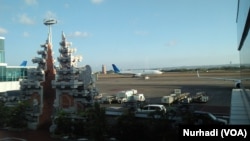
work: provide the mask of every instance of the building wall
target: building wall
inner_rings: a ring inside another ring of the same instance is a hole
[[[27,77],[27,69],[30,67],[16,66],[8,66],[6,62],[5,61],[5,39],[4,37],[0,37],[0,82],[11,81],[19,81],[17,80],[22,79],[26,77]]]
[[[8,82],[0,82],[0,93],[3,93],[7,91],[18,90],[20,89],[20,82],[18,81],[10,81]]]
[[[237,16],[236,23],[237,21],[238,45],[238,49],[240,52],[240,60],[241,76],[243,79],[246,78],[250,78],[250,32],[249,34],[250,22],[250,1],[248,0],[238,0],[238,7]],[[245,88],[250,89],[250,81],[242,81],[243,88]]]

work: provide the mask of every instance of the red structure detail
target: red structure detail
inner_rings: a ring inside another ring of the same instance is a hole
[[[68,94],[67,95],[66,93],[62,95],[60,101],[61,101],[61,105],[59,105],[63,108],[68,108],[74,106],[74,98]]]
[[[54,67],[54,63],[52,53],[52,44],[51,46],[49,42],[48,44],[47,51],[46,65],[45,70],[45,81],[40,84],[43,86],[43,107],[41,116],[39,118],[39,127],[37,128],[46,128],[50,126],[52,122],[51,120],[51,116],[53,111],[53,105],[55,97],[55,89],[52,88],[52,80],[55,80],[56,71]]]

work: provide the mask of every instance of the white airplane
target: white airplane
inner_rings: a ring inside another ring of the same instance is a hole
[[[241,88],[241,84],[242,80],[249,80],[249,78],[241,79],[232,78],[228,78],[214,77],[201,77],[199,74],[198,69],[197,72],[197,76],[198,78],[213,79],[221,80],[228,81],[234,81],[235,87],[236,88]]]
[[[138,77],[152,75],[158,75],[164,73],[159,70],[145,70],[129,71],[120,71],[120,69],[114,64],[112,64],[113,69],[116,74],[125,75],[132,75],[134,77]]]

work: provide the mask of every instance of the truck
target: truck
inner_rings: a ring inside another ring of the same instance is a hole
[[[163,96],[161,99],[161,103],[168,104],[169,105],[173,103],[174,101],[174,97],[170,95],[168,96]]]
[[[200,103],[204,103],[208,102],[209,98],[209,96],[205,93],[207,92],[202,91],[201,92],[197,92],[195,96],[192,97],[192,102]]]
[[[144,102],[145,100],[144,94],[140,93],[141,94],[134,94],[128,97],[126,97],[128,98],[123,101],[127,102],[134,101]]]
[[[186,92],[186,93],[177,94],[177,99],[175,99],[179,102],[183,101],[183,100],[188,98],[189,96],[190,98],[190,93]]]
[[[133,95],[137,94],[137,90],[135,89],[129,89],[131,90],[126,90],[120,91],[116,93],[116,100],[118,103],[122,103],[127,101],[129,97],[133,96]]]
[[[167,96],[163,96],[161,99],[161,103],[170,105],[171,104],[177,102],[178,102],[178,103],[183,101],[183,100],[188,98],[190,94],[191,93],[181,93],[181,90],[180,89],[176,89],[173,91],[175,92]]]

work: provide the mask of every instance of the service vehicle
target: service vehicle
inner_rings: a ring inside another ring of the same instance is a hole
[[[192,97],[192,102],[199,103],[204,103],[208,102],[209,98],[209,96],[205,93],[207,92],[202,91],[201,92],[197,92],[195,96]]]
[[[161,103],[168,104],[169,105],[173,103],[174,101],[174,97],[170,95],[168,96],[163,96],[161,99]]]
[[[146,100],[144,94],[140,93],[137,93],[137,91],[138,90],[133,89],[129,90],[119,91],[116,95],[116,101],[119,103],[121,103],[133,101],[144,102]]]
[[[174,103],[180,103],[184,101],[184,100],[188,100],[189,103],[190,101],[189,97],[190,93],[183,93],[182,94],[181,89],[174,89],[174,93],[171,94],[167,96],[163,96],[161,99],[161,103],[163,104],[167,104],[170,105]]]

